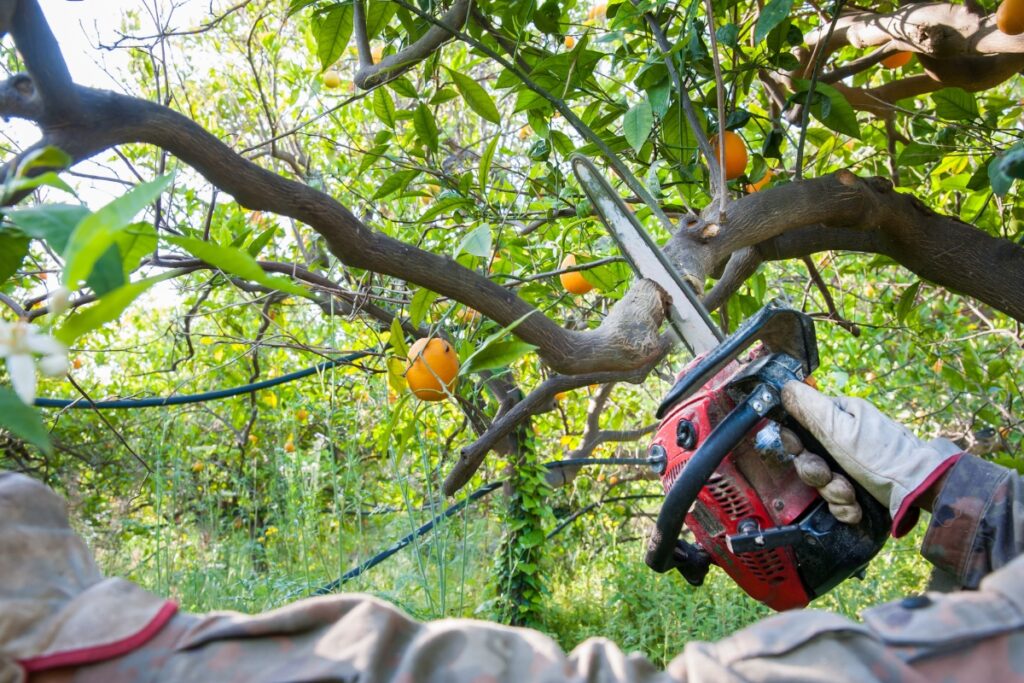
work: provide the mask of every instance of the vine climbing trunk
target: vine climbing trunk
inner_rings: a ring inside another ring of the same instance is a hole
[[[495,617],[501,622],[516,626],[538,626],[544,591],[542,566],[546,524],[552,519],[547,500],[551,490],[545,479],[547,469],[539,462],[533,430],[528,421],[519,426],[513,437],[513,453],[509,468],[506,525],[496,560],[493,585],[495,593]]]

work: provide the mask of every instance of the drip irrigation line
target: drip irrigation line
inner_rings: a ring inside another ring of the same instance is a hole
[[[34,406],[46,408],[77,409],[128,409],[173,406],[217,400],[249,393],[276,386],[322,372],[367,356],[372,355],[372,351],[360,351],[301,370],[278,377],[227,389],[215,390],[198,394],[138,399],[120,399],[93,401],[83,398],[74,399],[36,398]]]
[[[408,546],[416,539],[432,530],[439,522],[457,513],[473,502],[486,496],[503,485],[506,480],[501,480],[485,484],[434,517],[390,546],[364,562],[354,567],[338,578],[315,589],[312,595],[323,595],[332,593],[344,584],[376,566]],[[649,465],[647,458],[582,458],[548,462],[543,465],[546,469],[591,465]],[[597,505],[591,505],[562,524],[549,534],[549,538],[580,516]],[[632,498],[632,495],[614,499],[608,499],[604,502]],[[288,595],[288,599],[295,597],[302,591]]]

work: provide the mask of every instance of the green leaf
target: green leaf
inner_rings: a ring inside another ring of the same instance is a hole
[[[631,107],[626,113],[623,120],[623,131],[625,139],[637,153],[646,141],[653,127],[654,118],[650,103],[646,99]]]
[[[576,149],[575,145],[567,134],[557,130],[550,130],[548,136],[553,148],[562,156],[568,158]]]
[[[919,279],[904,290],[897,303],[896,310],[896,315],[899,322],[904,322],[911,311],[915,306],[915,302],[922,283]]]
[[[18,178],[22,178],[32,171],[39,169],[64,169],[70,166],[73,160],[67,153],[54,146],[47,146],[27,153],[19,162],[14,175]]]
[[[86,307],[76,310],[53,335],[65,345],[70,345],[81,336],[119,318],[126,308],[153,285],[177,275],[180,271],[170,271],[160,275],[124,285],[102,295],[97,302]]]
[[[458,196],[452,196],[439,199],[419,217],[419,222],[424,225],[439,215],[457,207],[469,207],[473,206],[473,201],[469,198]]]
[[[53,171],[49,171],[31,177],[13,178],[9,181],[6,190],[8,195],[19,192],[25,192],[33,190],[41,186],[48,186],[56,188],[74,195],[74,190],[66,183]]]
[[[124,269],[119,251],[116,245],[111,245],[96,262],[86,280],[86,284],[92,289],[97,296],[101,296],[126,284],[128,279],[124,276]]]
[[[29,238],[22,233],[11,230],[2,230],[0,234],[0,286],[17,271],[28,252]]]
[[[253,258],[257,258],[259,254],[273,238],[276,231],[276,227],[272,225],[255,237],[249,245],[246,250]]]
[[[904,147],[899,156],[897,163],[901,166],[917,166],[936,161],[941,155],[941,150],[934,146],[916,142],[911,142]]]
[[[424,143],[431,151],[436,152],[438,145],[438,129],[433,115],[425,104],[420,103],[413,113],[413,122],[415,130],[420,141]]]
[[[485,258],[490,255],[492,248],[492,238],[490,226],[485,223],[475,229],[464,237],[455,253],[455,257],[464,252],[483,258]]]
[[[387,83],[388,87],[395,91],[398,94],[404,97],[415,99],[419,98],[420,93],[407,77],[402,76],[392,80]]]
[[[792,8],[793,0],[771,0],[761,11],[756,24],[754,34],[754,43],[759,44],[767,37],[771,30],[789,16]]]
[[[396,315],[392,320],[390,327],[390,332],[389,343],[396,353],[404,358],[408,356],[409,349],[406,343],[403,329],[400,318]]]
[[[1005,196],[1010,189],[1012,185],[1014,178],[1006,174],[1003,170],[1000,157],[996,155],[989,163],[987,167],[988,177],[993,191],[996,195]]]
[[[487,146],[481,158],[480,164],[478,172],[479,184],[481,193],[486,193],[488,185],[488,178],[496,148],[500,140],[500,135],[495,135]]]
[[[979,112],[975,96],[960,88],[946,88],[934,93],[932,97],[936,107],[936,115],[943,119],[956,120],[970,120],[979,117]]]
[[[431,290],[424,288],[420,288],[413,296],[410,303],[410,323],[414,326],[419,326],[425,318],[431,304],[439,295]]]
[[[384,88],[378,88],[373,91],[372,107],[375,114],[382,122],[390,128],[394,128],[396,120],[395,115],[396,112],[394,102],[390,94]]]
[[[507,367],[520,358],[533,352],[537,347],[517,339],[499,341],[486,345],[467,359],[466,364],[471,372],[479,372],[499,368]]]
[[[62,256],[69,238],[75,228],[90,212],[86,207],[78,205],[56,204],[46,204],[27,208],[7,211],[7,217],[17,227],[30,238],[45,240],[51,248]]]
[[[475,365],[475,359],[482,354],[493,344],[499,343],[500,339],[532,315],[538,311],[531,310],[513,322],[489,335],[480,346],[478,346],[470,356],[466,358],[461,367],[459,373],[463,374],[470,371]]]
[[[387,0],[366,0],[366,21],[367,37],[371,39],[380,34],[390,21],[397,9],[397,5]]]
[[[167,238],[167,241],[185,249],[194,256],[225,272],[283,292],[307,298],[312,298],[311,292],[283,277],[269,275],[262,269],[253,257],[241,249],[203,241],[198,239],[172,236]]]
[[[448,68],[449,73],[462,97],[473,111],[486,120],[497,124],[501,122],[500,114],[491,96],[471,77]]]
[[[340,57],[347,46],[353,27],[353,5],[349,3],[335,5],[325,12],[314,15],[311,24],[312,30],[317,46],[317,54],[323,70],[327,70]]]
[[[826,126],[834,131],[859,139],[861,134],[855,111],[843,95],[830,85],[818,82],[815,87],[815,96],[811,105],[811,113]],[[799,101],[805,101],[809,82],[804,79],[794,79],[794,86],[798,89],[793,97]]]
[[[0,387],[0,427],[7,429],[14,435],[35,446],[47,454],[52,454],[52,446],[48,432],[38,412],[31,407],[23,403],[14,391],[6,387]]]
[[[86,279],[96,262],[114,242],[116,234],[130,225],[134,216],[156,199],[171,182],[174,174],[168,174],[152,181],[140,184],[122,196],[114,200],[95,212],[85,216],[70,235],[64,253],[65,263],[62,281],[69,289],[76,288],[81,281]]]
[[[420,172],[418,169],[408,169],[410,170],[400,171],[391,175],[386,178],[372,198],[379,199],[387,196],[397,191],[404,189]]]

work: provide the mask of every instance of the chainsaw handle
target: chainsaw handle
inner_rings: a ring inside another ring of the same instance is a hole
[[[667,494],[650,537],[644,563],[657,572],[662,573],[675,568],[677,563],[673,555],[686,516],[701,490],[726,456],[747,433],[773,408],[779,404],[780,398],[778,392],[768,384],[760,384],[745,400],[736,406],[713,430],[689,460]]]

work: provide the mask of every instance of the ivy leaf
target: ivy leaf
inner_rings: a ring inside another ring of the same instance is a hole
[[[22,402],[15,392],[7,387],[0,387],[0,427],[9,430],[12,434],[37,447],[48,455],[52,453],[52,446],[48,432],[39,414],[36,410]]]
[[[958,120],[972,120],[979,116],[978,106],[974,95],[956,87],[943,89],[931,95],[936,106],[936,115],[943,119]]]
[[[353,29],[353,5],[349,3],[335,5],[323,13],[315,14],[312,21],[312,31],[317,44],[317,52],[323,70],[327,69],[338,60],[347,46]]]
[[[485,258],[490,255],[492,248],[492,238],[490,225],[484,223],[465,236],[461,242],[455,254],[457,256],[462,253],[468,253],[478,257]]]
[[[431,151],[436,152],[438,145],[438,140],[439,132],[433,115],[425,104],[420,103],[413,113],[413,120],[414,128],[420,141],[424,143]]]
[[[625,139],[635,152],[639,152],[641,148],[646,141],[653,127],[654,118],[650,103],[645,99],[629,109],[626,113],[623,120],[623,130]]]
[[[760,44],[776,26],[789,16],[792,8],[793,0],[771,0],[761,11],[755,27],[754,36],[754,44]]]
[[[470,108],[484,119],[493,123],[499,124],[501,120],[500,114],[491,96],[471,77],[448,68],[447,69],[453,80],[457,89]]]

